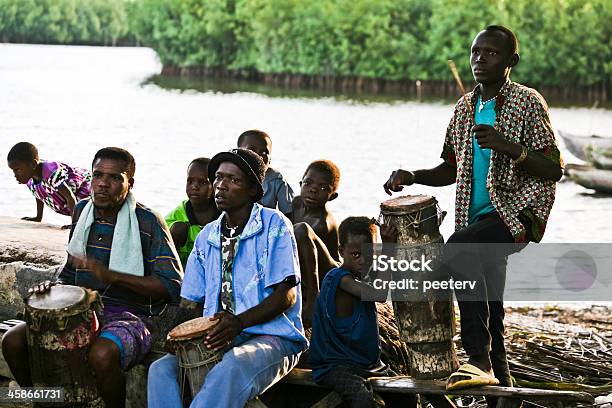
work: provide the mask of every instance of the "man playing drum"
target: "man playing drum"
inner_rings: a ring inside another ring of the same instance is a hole
[[[257,154],[246,149],[239,148],[218,154],[212,158],[208,168],[209,179],[213,185],[216,204],[223,213],[219,218],[206,226],[198,236],[186,266],[186,273],[181,292],[183,298],[198,304],[202,315],[218,321],[203,340],[208,348],[225,351],[221,361],[207,373],[202,387],[193,398],[192,407],[241,407],[283,377],[297,364],[300,354],[307,346],[301,319],[301,300],[299,263],[292,225],[278,210],[269,209],[257,204],[263,193],[262,185],[266,166]],[[182,403],[178,381],[178,362],[176,356],[169,354],[150,366],[148,381],[148,407],[181,407]]]
[[[95,374],[98,391],[108,408],[125,406],[125,370],[141,361],[151,348],[151,335],[146,326],[147,317],[161,313],[168,301],[178,301],[182,271],[178,256],[163,218],[134,200],[131,190],[134,182],[135,162],[131,154],[123,149],[110,147],[99,150],[95,155],[92,166],[92,197],[78,203],[73,214],[67,262],[60,274],[58,283],[82,286],[99,291],[104,307],[100,333],[90,349],[88,357],[89,363]],[[3,354],[12,372],[20,386],[31,386],[32,382],[29,366],[25,323],[7,331],[2,344]],[[33,289],[38,293],[46,292],[53,283],[46,281]]]
[[[555,197],[555,182],[562,177],[562,162],[550,122],[546,103],[538,92],[509,80],[510,71],[519,61],[517,38],[511,30],[500,26],[489,26],[475,37],[471,47],[471,68],[477,87],[456,104],[453,116],[447,129],[442,155],[443,162],[434,168],[414,171],[395,170],[383,187],[387,193],[401,191],[403,187],[417,183],[430,186],[444,186],[456,183],[455,233],[448,239],[448,243],[521,243],[541,240]],[[469,357],[469,364],[465,364],[448,379],[447,390],[486,384],[510,386],[511,382],[503,339],[503,292],[508,252],[481,257],[482,269],[474,268],[473,258],[466,253],[451,254],[447,249],[444,258],[448,270],[455,279],[476,280],[480,289],[478,298],[468,291],[456,291],[460,309],[462,343]]]

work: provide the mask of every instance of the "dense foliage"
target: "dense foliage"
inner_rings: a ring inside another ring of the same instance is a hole
[[[463,76],[469,77],[468,59],[470,42],[478,31],[488,24],[502,24],[511,27],[518,35],[522,60],[513,75],[516,80],[535,85],[609,85],[612,71],[612,8],[609,0],[453,0],[200,0],[0,0],[0,37],[6,40],[51,43],[86,43],[113,44],[130,36],[155,49],[164,65],[254,71],[262,73],[283,73],[332,76],[357,76],[393,79],[449,80],[446,60],[454,58]]]
[[[130,5],[126,0],[0,0],[0,40],[7,42],[18,42],[52,44],[82,44],[115,45],[119,43],[134,42],[133,37],[129,35],[129,21],[128,12]]]

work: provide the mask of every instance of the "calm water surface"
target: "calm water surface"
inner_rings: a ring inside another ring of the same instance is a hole
[[[134,154],[137,164],[134,193],[140,201],[165,215],[183,199],[186,166],[194,157],[211,155],[234,146],[237,136],[247,128],[265,129],[273,138],[272,164],[283,173],[295,190],[308,162],[325,157],[338,164],[342,172],[338,199],[329,205],[339,220],[350,215],[377,215],[379,203],[387,198],[381,187],[391,171],[401,166],[410,169],[429,167],[438,164],[444,131],[452,113],[452,105],[446,102],[422,103],[405,101],[364,103],[327,97],[315,98],[271,96],[248,92],[219,92],[163,88],[148,79],[160,72],[161,66],[152,49],[11,45],[0,45],[0,152],[3,162],[0,168],[0,215],[35,216],[35,201],[25,187],[17,185],[5,162],[7,152],[15,142],[26,140],[36,144],[43,159],[61,160],[74,165],[89,167],[94,153],[101,147],[114,145],[126,148]],[[612,198],[598,196],[570,182],[558,184],[557,199],[545,238],[545,242],[612,242]],[[576,133],[612,134],[612,110],[580,108],[552,108],[553,126]],[[454,187],[435,189],[416,185],[409,192],[435,195],[449,215],[440,229],[447,238],[453,228]],[[67,218],[45,210],[44,221],[67,224]],[[567,162],[578,161],[562,147]]]

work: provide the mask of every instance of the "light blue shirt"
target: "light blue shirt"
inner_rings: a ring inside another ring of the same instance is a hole
[[[491,150],[487,148],[481,149],[475,137],[472,135],[473,156],[472,183],[469,212],[469,216],[468,225],[476,222],[480,216],[496,211],[491,202],[488,190],[486,184],[490,162]],[[480,103],[480,95],[476,104],[475,123],[493,126],[496,118],[495,105],[495,99],[485,103],[482,110],[479,109]]]
[[[255,335],[273,335],[299,343],[305,348],[309,345],[304,333],[301,315],[301,298],[299,262],[296,242],[290,221],[277,210],[265,208],[258,204],[254,204],[249,220],[240,236],[240,244],[234,258],[233,271],[233,292],[235,299],[235,313],[239,314],[259,304],[274,292],[272,286],[282,282],[289,277],[296,277],[296,303],[283,313],[270,321],[246,328],[243,333]],[[222,214],[218,219],[206,225],[197,237],[187,262],[181,292],[181,297],[204,305],[203,316],[211,317],[219,311],[219,298],[222,278],[221,255],[221,226]]]
[[[292,213],[292,202],[294,197],[294,193],[291,187],[284,178],[281,173],[274,169],[269,167],[266,172],[262,187],[264,192],[260,203],[265,207],[274,209],[276,208],[284,214]]]

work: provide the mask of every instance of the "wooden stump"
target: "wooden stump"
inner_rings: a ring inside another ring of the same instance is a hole
[[[439,301],[434,303],[426,302],[394,302],[394,307],[402,339],[406,344],[408,351],[410,371],[411,376],[418,379],[430,379],[446,377],[456,370],[458,365],[454,346],[452,340],[454,332],[452,322],[454,318],[452,303]]]
[[[392,293],[394,313],[400,330],[401,338],[406,345],[408,350],[410,373],[414,378],[427,379],[446,377],[456,370],[458,364],[452,339],[455,332],[454,327],[455,321],[451,292],[424,292],[418,289]],[[428,196],[419,195],[400,197],[381,203],[381,212],[385,223],[395,226],[398,232],[397,248],[393,257],[399,261],[418,259],[422,256],[431,261],[433,272],[422,273],[418,276],[408,275],[402,272],[393,273],[394,280],[405,278],[416,278],[422,281],[424,277],[436,280],[441,277],[439,270],[439,262],[441,258],[443,239],[439,232],[439,226],[443,218],[435,198]]]

